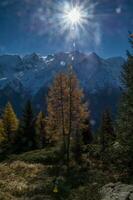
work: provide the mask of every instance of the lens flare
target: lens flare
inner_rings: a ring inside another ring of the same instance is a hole
[[[101,39],[101,26],[99,20],[99,15],[96,11],[96,6],[99,4],[96,2],[93,3],[91,0],[82,0],[84,1],[76,0],[69,0],[55,1],[55,3],[54,4],[52,0],[48,0],[50,1],[47,1],[47,6],[42,0],[42,5],[38,7],[38,8],[34,14],[35,15],[32,14],[30,30],[37,32],[38,35],[41,36],[45,35],[49,35],[49,41],[58,42],[62,41],[63,46],[65,46],[66,51],[69,49],[74,48],[74,49],[78,48],[78,49],[83,47],[84,45],[87,49],[88,48],[88,44],[93,46],[91,47],[94,48],[100,45]]]
[[[72,4],[66,3],[63,8],[62,10],[61,17],[62,22],[63,26],[67,29],[79,28],[79,27],[83,26],[83,24],[87,23],[87,13],[85,9],[80,5]]]
[[[69,24],[70,22],[70,25],[73,25],[71,26],[81,23],[82,18],[82,14],[81,13],[80,8],[76,7],[74,8],[72,8],[72,10],[65,14],[64,17],[65,19],[66,17],[66,21],[67,19]]]

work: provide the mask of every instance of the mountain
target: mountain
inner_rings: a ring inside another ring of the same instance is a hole
[[[72,64],[73,68],[77,75],[80,81],[81,85],[84,89],[87,99],[89,99],[92,112],[92,118],[96,121],[98,120],[102,109],[106,107],[112,107],[114,114],[116,110],[116,106],[120,96],[120,92],[121,84],[120,79],[121,67],[125,61],[122,57],[118,57],[103,59],[93,52],[89,54],[82,53],[78,51],[73,52],[61,52],[56,54],[45,56],[41,56],[35,53],[21,57],[18,55],[4,55],[0,56],[0,104],[1,110],[7,101],[11,101],[19,115],[21,112],[23,103],[30,97],[38,110],[45,106],[46,104],[45,96],[47,92],[48,88],[56,74],[60,71],[65,70],[68,64]]]

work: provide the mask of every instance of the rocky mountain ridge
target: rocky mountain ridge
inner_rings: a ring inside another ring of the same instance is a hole
[[[122,66],[125,60],[121,57],[115,57],[106,59],[100,58],[95,52],[87,54],[77,51],[73,52],[62,52],[45,56],[41,56],[35,53],[22,57],[18,55],[1,55],[0,58],[0,107],[3,107],[7,101],[11,101],[16,109],[18,111],[26,99],[30,98],[38,109],[38,110],[45,106],[46,103],[44,101],[48,88],[51,84],[54,78],[58,72],[66,70],[68,64],[72,64],[74,70],[85,92],[87,100],[90,99],[90,104],[92,112],[98,109],[99,115],[102,108],[109,106],[115,110],[114,104],[118,104],[117,103],[119,96],[121,85],[120,77]],[[100,108],[98,102],[102,101]]]

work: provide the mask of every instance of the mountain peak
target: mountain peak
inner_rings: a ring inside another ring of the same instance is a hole
[[[100,57],[94,52],[92,52],[88,54],[89,57],[95,59],[100,59]]]
[[[34,64],[32,65],[42,62],[43,58],[42,60],[42,57],[35,53],[34,53],[27,55],[23,57],[24,64],[25,63],[30,64]]]
[[[33,52],[34,53],[26,55],[22,58],[25,59],[34,59],[39,58],[39,55],[37,53]]]

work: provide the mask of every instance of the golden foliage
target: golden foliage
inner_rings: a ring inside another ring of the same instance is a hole
[[[88,111],[88,107],[86,103],[84,103],[84,95],[82,90],[79,86],[79,84],[78,80],[76,76],[72,71],[68,71],[68,73],[59,73],[56,77],[50,89],[48,96],[48,113],[47,126],[47,130],[49,133],[51,138],[55,139],[56,140],[62,136],[63,137],[68,135],[69,133],[69,125],[71,122],[71,127],[73,135],[75,133],[77,129],[82,130],[84,126],[84,123],[89,114]],[[71,115],[71,120],[70,117],[70,113]]]
[[[16,133],[16,132],[18,128],[18,120],[14,111],[11,104],[9,103],[7,103],[7,104],[4,111],[3,116],[3,120],[4,130],[5,134],[9,137],[13,135],[12,134]]]

